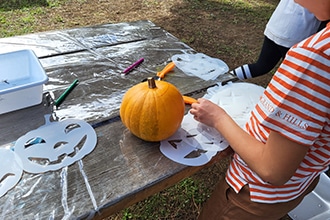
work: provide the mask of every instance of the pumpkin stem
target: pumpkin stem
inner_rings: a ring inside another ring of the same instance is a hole
[[[148,87],[151,89],[152,89],[156,88],[156,84],[154,78],[152,77],[148,77],[147,79],[148,83]]]

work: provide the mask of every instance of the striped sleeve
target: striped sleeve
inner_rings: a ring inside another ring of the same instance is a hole
[[[266,118],[259,118],[263,126],[280,133],[290,139],[302,144],[309,145],[313,144],[321,132],[327,122],[329,116],[330,90],[330,81],[329,72],[330,66],[329,51],[317,49],[308,45],[313,43],[313,38],[303,44],[291,49],[267,88],[256,110],[259,116],[262,117],[262,114],[267,114]],[[330,40],[330,36],[317,47],[325,47],[329,48]]]
[[[227,182],[238,192],[247,183],[250,188],[250,196],[252,201],[266,203],[270,203],[285,202],[296,198],[304,192],[304,191],[319,174],[327,169],[330,163],[330,68],[330,23],[328,23],[327,28],[291,48],[287,54],[285,59],[278,69],[252,113],[250,119],[246,125],[246,131],[261,142],[266,143],[271,130],[275,131],[298,143],[305,145],[309,147],[308,151],[295,173],[288,182],[281,186],[274,186],[265,182],[247,166],[239,155],[235,154],[227,172],[226,177]]]

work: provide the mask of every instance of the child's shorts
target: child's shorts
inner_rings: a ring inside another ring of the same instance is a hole
[[[290,211],[296,207],[308,193],[312,192],[316,186],[319,180],[319,177],[317,177],[308,188],[302,195],[295,199],[288,202],[272,204],[269,204],[253,202],[250,199],[250,194],[248,185],[244,186],[238,194],[230,187],[224,179],[220,180],[214,191],[209,199],[204,206],[198,220],[215,220],[213,219],[222,220],[253,220],[273,220],[271,219],[277,220],[283,217]]]

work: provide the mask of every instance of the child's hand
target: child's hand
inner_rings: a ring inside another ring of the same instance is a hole
[[[197,102],[192,104],[191,107],[190,113],[194,116],[194,119],[208,126],[212,127],[216,127],[216,124],[220,121],[222,116],[227,113],[225,113],[225,112],[222,108],[208,100],[203,98],[201,98],[197,100]]]

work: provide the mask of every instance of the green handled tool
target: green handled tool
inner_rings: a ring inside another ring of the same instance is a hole
[[[77,78],[59,97],[59,98],[55,100],[55,103],[54,103],[56,107],[59,107],[65,99],[76,86],[78,85],[79,81]]]

